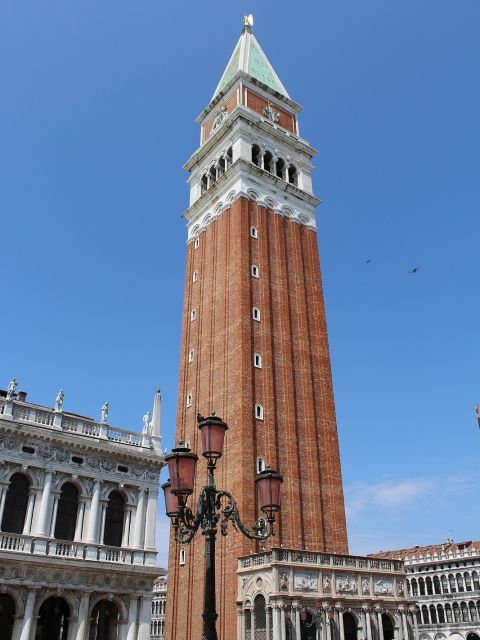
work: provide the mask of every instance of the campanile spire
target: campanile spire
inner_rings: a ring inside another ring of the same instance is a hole
[[[177,438],[189,442],[193,452],[199,449],[196,415],[214,408],[229,425],[223,456],[217,471],[219,485],[235,495],[243,520],[252,522],[259,516],[254,489],[254,476],[269,465],[283,475],[281,520],[271,546],[318,551],[347,552],[345,516],[328,344],[316,232],[316,199],[312,186],[312,158],[316,151],[300,136],[298,122],[301,106],[291,99],[253,33],[250,25],[246,23],[212,98],[197,120],[201,130],[200,145],[185,165],[189,172],[190,204],[184,215],[187,225],[187,256],[177,419]],[[185,548],[170,540],[167,639],[200,640],[204,559],[202,541],[194,541]],[[227,640],[237,639],[236,610],[237,585],[236,558],[260,549],[240,535],[218,539],[217,571],[218,637]]]

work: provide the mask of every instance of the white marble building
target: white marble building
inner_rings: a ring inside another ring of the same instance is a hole
[[[108,402],[102,408],[100,422],[63,410],[63,392],[59,392],[53,409],[27,402],[25,392],[16,392],[16,382],[12,380],[7,391],[0,391],[0,639],[8,640],[147,640],[150,634],[151,584],[157,576],[155,531],[159,477],[164,461],[160,445],[160,393],[155,396],[153,416],[145,415],[143,433],[119,429],[108,425]]]
[[[240,558],[238,568],[237,637],[242,640],[418,640],[414,604],[407,594],[405,570],[402,561],[277,548],[265,552]]]
[[[420,640],[480,640],[480,541],[469,541],[454,543],[451,539],[442,544],[410,548],[397,551],[382,552],[376,556],[384,558],[394,558],[403,560],[407,573],[407,584],[411,596],[418,604],[417,617]]]
[[[165,631],[166,598],[167,594],[167,579],[161,576],[154,581],[153,588],[152,608],[150,636],[150,640],[163,640]]]

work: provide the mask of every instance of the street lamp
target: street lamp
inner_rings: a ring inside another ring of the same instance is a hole
[[[275,515],[280,509],[280,487],[283,480],[281,475],[268,468],[256,475],[255,480],[259,505],[266,518],[259,518],[250,529],[242,523],[235,500],[231,493],[217,490],[214,475],[217,462],[222,457],[225,435],[229,426],[212,412],[211,416],[204,418],[198,414],[198,427],[201,433],[202,454],[207,460],[207,483],[200,491],[195,514],[187,505],[188,498],[193,492],[196,465],[198,457],[182,442],[165,457],[170,472],[170,480],[162,485],[166,506],[166,513],[170,517],[174,531],[175,540],[182,544],[190,543],[200,526],[205,536],[205,546],[206,556],[203,625],[203,640],[217,640],[216,623],[217,617],[215,591],[215,545],[218,521],[223,536],[227,536],[228,522],[250,540],[264,541],[274,534]]]

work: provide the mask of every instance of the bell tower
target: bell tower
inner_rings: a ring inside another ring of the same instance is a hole
[[[283,474],[282,507],[276,526],[276,535],[268,541],[268,546],[339,553],[348,552],[341,472],[327,334],[316,231],[316,207],[319,203],[312,190],[312,158],[316,152],[300,135],[298,121],[300,105],[293,101],[261,48],[248,19],[211,100],[197,120],[201,128],[200,145],[185,165],[190,174],[190,205],[184,215],[188,231],[176,439],[187,441],[194,452],[200,451],[196,414],[208,415],[212,409],[228,423],[224,454],[216,470],[217,487],[233,492],[243,521],[251,524],[258,516],[253,477],[267,465]],[[205,551],[202,536],[198,536],[186,548],[170,540],[166,639],[171,640],[201,640]],[[224,640],[236,639],[237,557],[262,550],[232,530],[227,537],[217,536],[217,584],[218,636]],[[203,484],[206,462],[200,458],[196,481]],[[196,505],[197,486],[190,505]]]

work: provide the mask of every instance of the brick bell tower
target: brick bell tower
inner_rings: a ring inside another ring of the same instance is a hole
[[[200,453],[197,412],[207,415],[212,409],[229,424],[224,453],[216,471],[217,487],[233,492],[243,521],[250,526],[258,516],[253,476],[267,464],[283,474],[282,511],[268,546],[347,553],[347,540],[342,482],[316,228],[315,208],[320,202],[312,193],[312,158],[316,151],[300,137],[297,117],[301,107],[292,100],[257,42],[248,19],[210,103],[197,119],[201,129],[200,145],[185,166],[190,173],[190,206],[184,215],[189,229],[183,317],[176,438],[189,442],[193,451]],[[201,640],[204,570],[204,539],[198,534],[190,545],[182,546],[170,540],[166,639],[171,640]],[[261,549],[232,529],[227,537],[217,536],[217,633],[222,640],[234,640],[236,636],[237,558]],[[196,482],[204,484],[206,463],[200,455]],[[196,505],[196,491],[189,504]]]

